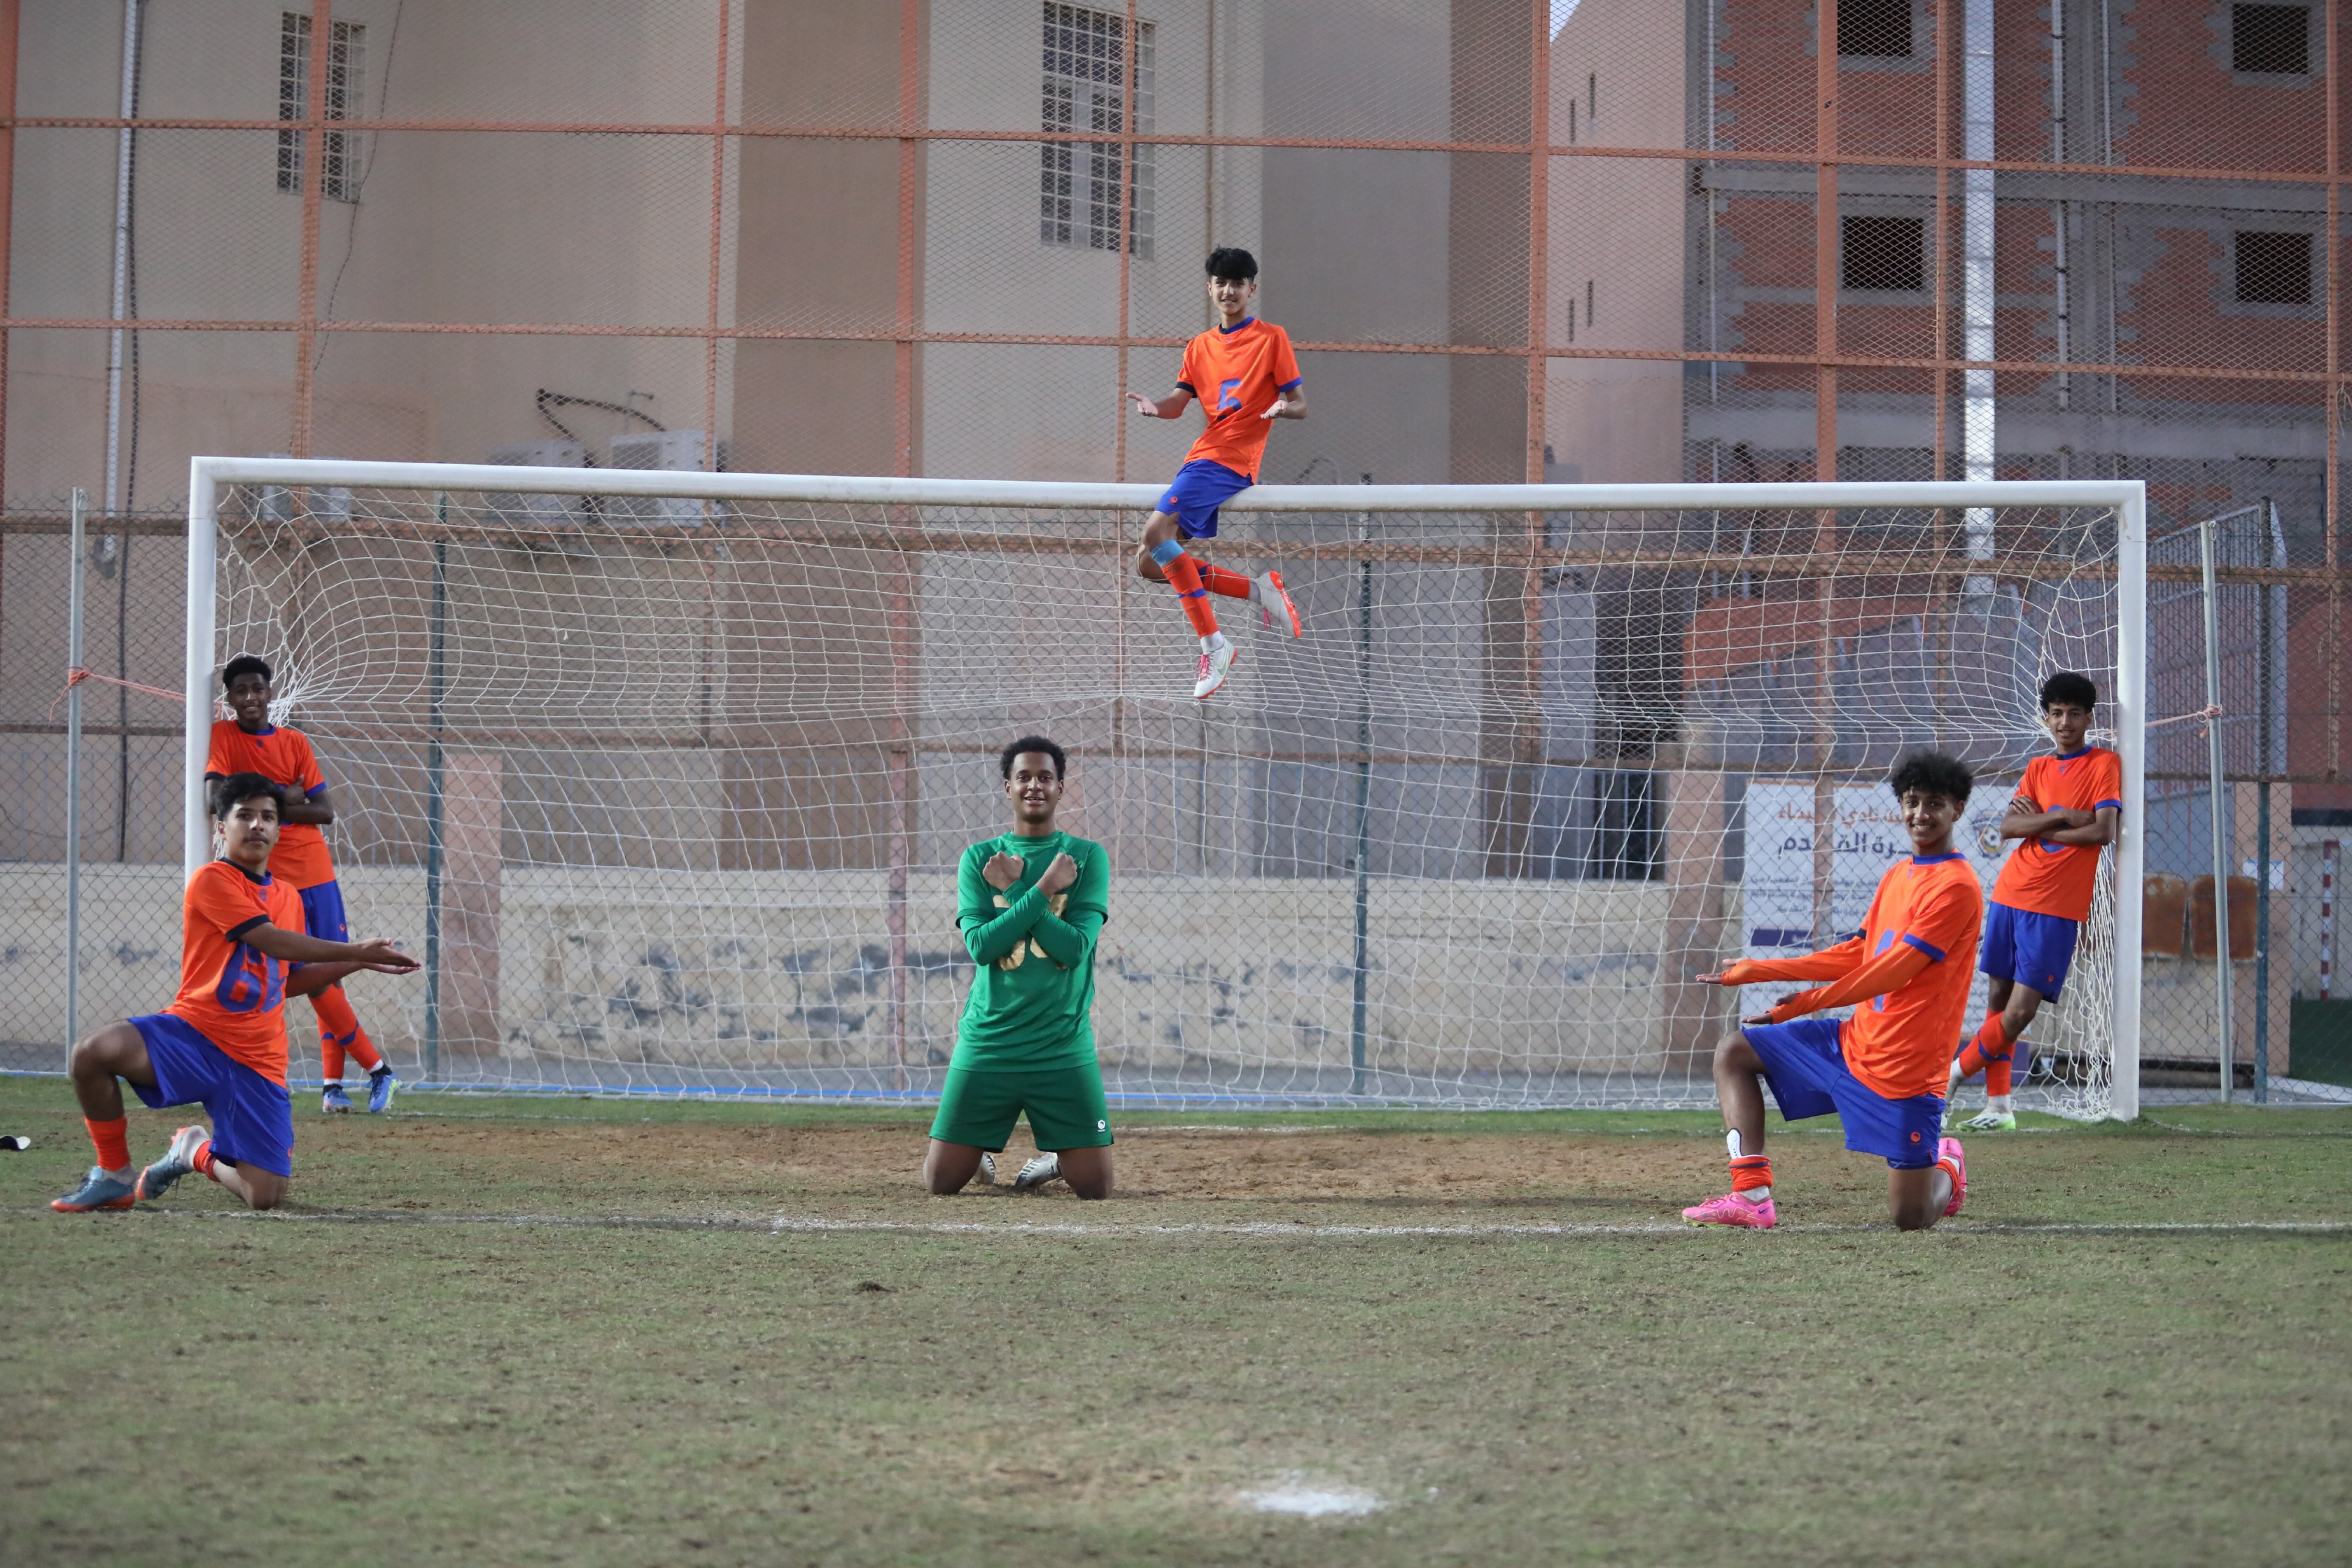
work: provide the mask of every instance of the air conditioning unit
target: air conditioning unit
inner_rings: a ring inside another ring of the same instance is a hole
[[[348,524],[352,515],[352,490],[347,487],[314,487],[308,489],[306,515],[312,520]],[[277,523],[289,523],[295,516],[294,492],[291,488],[274,485],[261,486],[255,507],[257,521]],[[270,458],[291,457],[287,453],[258,454]]]
[[[484,499],[494,521],[505,526],[536,530],[574,530],[588,519],[587,497],[581,495],[537,493],[489,492]],[[551,440],[492,447],[486,458],[491,465],[583,468],[587,466],[586,448],[577,441]]]
[[[698,472],[704,470],[706,435],[699,429],[642,432],[611,438],[608,465],[611,468]],[[699,526],[717,516],[715,502],[673,498],[613,497],[604,507],[608,517],[650,526]]]

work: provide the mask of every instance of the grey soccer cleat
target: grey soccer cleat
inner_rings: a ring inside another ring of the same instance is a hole
[[[1025,1163],[1012,1184],[1015,1191],[1034,1191],[1062,1177],[1057,1152],[1044,1152]]]
[[[208,1129],[200,1124],[183,1127],[177,1130],[164,1155],[142,1172],[136,1182],[136,1194],[141,1201],[152,1201],[163,1194],[178,1181],[194,1171],[197,1155],[210,1137]]]
[[[995,1163],[992,1153],[983,1152],[981,1155],[977,1169],[971,1180],[974,1184],[992,1187],[997,1184],[997,1175]]]

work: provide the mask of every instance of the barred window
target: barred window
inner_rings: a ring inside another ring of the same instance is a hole
[[[2263,4],[2236,4],[2231,6],[2231,68],[2235,73],[2308,75],[2310,8],[2303,5]]]
[[[1153,228],[1153,149],[1135,146],[1132,167],[1127,167],[1123,142],[1054,142],[1041,146],[1040,231],[1043,243],[1116,251],[1121,228],[1123,174],[1129,250],[1134,257],[1150,258]],[[1043,129],[1049,132],[1124,134],[1127,67],[1124,16],[1048,1],[1043,7]],[[1133,77],[1134,133],[1148,134],[1152,126],[1153,29],[1150,23],[1137,23]]]
[[[1836,18],[1838,53],[1843,57],[1889,58],[1908,58],[1914,54],[1912,0],[1841,0]]]
[[[1845,289],[1914,292],[1927,289],[1925,219],[1900,216],[1855,215],[1842,217],[1842,285]]]
[[[2313,258],[2315,236],[2306,232],[2237,231],[2234,236],[2235,260],[2234,298],[2241,304],[2310,305],[2313,299]]]
[[[346,120],[362,101],[361,71],[363,26],[338,20],[331,24],[322,118],[330,121]],[[312,18],[306,13],[281,13],[278,118],[284,122],[299,122],[307,118]],[[357,133],[330,131],[323,137],[321,195],[330,200],[357,202],[361,171]],[[277,184],[281,192],[299,193],[303,189],[304,132],[294,124],[278,132]]]

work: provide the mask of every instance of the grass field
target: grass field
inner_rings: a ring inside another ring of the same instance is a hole
[[[2341,1563],[2352,1516],[2352,1111],[2176,1109],[2130,1128],[2036,1128],[1973,1142],[1969,1212],[1926,1236],[1883,1226],[1883,1171],[1816,1131],[1775,1129],[1783,1230],[1734,1235],[1668,1229],[1676,1209],[1720,1185],[1714,1118],[1685,1114],[1175,1113],[1123,1120],[1118,1199],[919,1192],[919,1112],[411,1095],[391,1119],[301,1117],[294,1205],[247,1217],[201,1180],[136,1214],[60,1217],[45,1207],[89,1163],[61,1081],[0,1079],[0,1131],[32,1135],[30,1152],[0,1155],[0,1560],[11,1563]],[[1354,1489],[1383,1505],[1360,1517],[1303,1519],[1252,1511],[1239,1495],[1287,1485]],[[134,1152],[152,1159],[176,1117],[134,1111]]]

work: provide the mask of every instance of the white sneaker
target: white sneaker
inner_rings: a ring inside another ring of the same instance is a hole
[[[972,1179],[974,1184],[991,1186],[997,1184],[996,1166],[992,1154],[983,1152],[981,1156],[977,1171]]]
[[[1237,655],[1237,646],[1228,640],[1223,647],[1213,653],[1204,652],[1200,656],[1199,673],[1193,693],[1196,700],[1205,700],[1222,687]]]
[[[1058,1153],[1048,1152],[1038,1155],[1024,1163],[1012,1184],[1015,1191],[1033,1191],[1049,1183],[1061,1179]]]
[[[1252,577],[1251,601],[1261,609],[1264,627],[1277,630],[1286,625],[1290,635],[1295,638],[1303,637],[1303,626],[1294,603],[1286,591],[1279,571],[1269,571]]]

